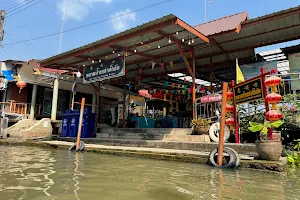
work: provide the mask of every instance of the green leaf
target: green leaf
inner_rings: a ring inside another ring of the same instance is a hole
[[[264,127],[269,128],[271,128],[271,124],[267,121],[264,121]]]
[[[272,123],[271,122],[271,126],[277,128],[281,126],[284,122],[282,120],[278,120],[276,121]]]
[[[267,134],[268,130],[266,127],[262,127],[264,128],[261,130],[261,132],[263,135]]]
[[[261,131],[264,127],[264,126],[260,124],[255,126],[249,127],[247,128],[252,132],[256,132]]]
[[[292,148],[296,149],[300,148],[300,143],[297,144]]]
[[[287,157],[289,163],[294,163],[296,161],[290,156]]]
[[[251,127],[258,126],[258,125],[262,125],[262,124],[254,122],[251,122],[250,120],[249,124]]]

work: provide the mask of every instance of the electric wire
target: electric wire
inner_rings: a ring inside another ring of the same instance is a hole
[[[102,23],[114,19],[134,13],[138,12],[155,7],[169,2],[173,1],[175,0],[165,0],[157,3],[152,4],[141,8],[136,9],[126,13],[107,18],[97,21],[87,24],[69,29],[65,30],[62,32],[61,31],[59,32],[52,33],[45,35],[33,38],[15,42],[11,43],[2,44],[3,46],[10,45],[27,42],[45,38],[61,34],[62,33],[64,33],[73,31],[78,30],[84,28]]]
[[[15,12],[11,14],[9,12],[8,15],[6,17],[6,18],[14,15],[22,11],[35,5],[38,3],[39,3],[44,0],[40,0],[36,2],[32,4],[31,4],[28,6],[20,10],[18,10]]]

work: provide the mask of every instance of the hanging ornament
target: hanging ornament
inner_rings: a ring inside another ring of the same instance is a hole
[[[125,75],[129,74],[128,73],[128,69],[125,70]]]
[[[180,86],[182,85],[178,84],[178,89],[180,89]]]
[[[186,78],[184,78],[184,82],[186,82]]]
[[[271,121],[275,121],[279,120],[283,117],[282,113],[278,112],[280,111],[275,110],[271,110],[266,113],[266,118]]]
[[[189,88],[188,93],[192,93],[192,90],[190,89]]]
[[[172,88],[176,87],[175,86],[175,83],[172,83]]]
[[[138,70],[140,75],[142,75],[142,68],[139,68]]]
[[[160,63],[162,69],[164,70],[165,68],[164,69],[165,65],[164,63]]]
[[[178,94],[180,94],[180,90],[178,90]]]
[[[132,85],[130,84],[128,84],[128,89],[131,90],[132,89]]]
[[[165,85],[168,86],[168,82],[166,81],[165,80]]]
[[[149,68],[149,66],[147,62],[146,64],[146,68]]]
[[[25,81],[19,80],[18,82],[17,80],[16,86],[20,89],[19,92],[20,93],[22,89],[26,87],[27,83]]]
[[[170,68],[174,67],[173,66],[173,61],[170,61],[169,64],[170,64]]]
[[[276,109],[277,107],[276,103],[280,102],[282,100],[282,96],[280,94],[272,92],[273,93],[268,94],[265,99],[265,101],[271,104],[272,105],[272,109]]]
[[[277,87],[281,82],[281,78],[277,76],[270,76],[272,77],[268,77],[265,81],[265,85],[269,87],[271,87],[273,93],[274,92],[279,92],[277,91]]]
[[[168,90],[165,90],[165,94],[168,94]]]
[[[191,52],[190,50],[188,53],[190,57],[191,59],[193,55],[193,54],[192,50]]]

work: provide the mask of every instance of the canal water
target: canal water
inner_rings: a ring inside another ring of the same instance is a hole
[[[221,170],[205,165],[134,158],[111,156],[85,152],[80,153],[70,152],[68,150],[48,149],[32,147],[12,147],[0,146],[0,200],[7,200],[72,200],[162,200],[184,200],[213,199],[280,200],[293,200],[300,199],[300,172],[296,170],[288,170],[287,175],[278,175],[248,170]]]

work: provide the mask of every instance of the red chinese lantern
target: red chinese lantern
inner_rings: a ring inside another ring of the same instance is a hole
[[[227,118],[225,122],[226,122],[226,125],[231,126],[235,124],[234,119],[235,118]]]
[[[227,99],[232,100],[234,95],[233,92],[229,91],[227,93]]]
[[[268,94],[265,99],[268,103],[273,104],[280,102],[282,100],[282,96],[280,94],[272,92],[273,93]]]
[[[272,77],[268,77],[265,81],[266,86],[271,87],[273,92],[277,92],[277,90],[276,86],[280,84],[281,82],[281,78],[277,76],[270,76]]]
[[[232,105],[227,104],[226,107],[226,112],[232,113],[233,111],[234,113],[234,106]]]
[[[266,118],[271,121],[276,121],[281,119],[282,117],[282,113],[278,112],[280,111],[275,110],[271,110],[266,113]]]
[[[26,87],[27,83],[25,81],[19,80],[21,81],[17,81],[16,86],[21,89],[20,90],[19,92],[21,92],[22,89]]]

